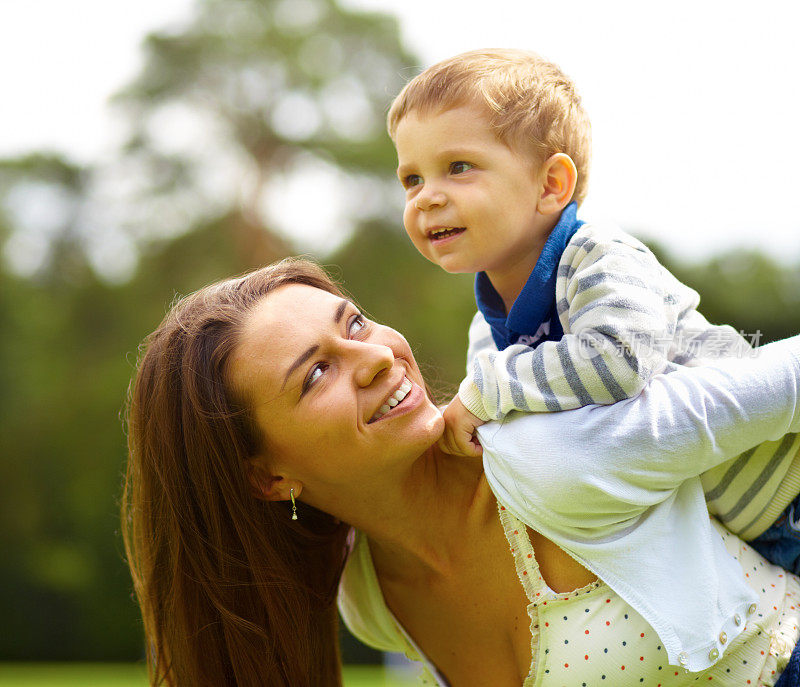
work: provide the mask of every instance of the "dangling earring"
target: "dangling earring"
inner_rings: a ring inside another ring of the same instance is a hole
[[[292,504],[292,514],[291,518],[292,520],[296,520],[298,519],[296,511],[296,505],[293,490],[293,488],[290,488],[290,496]]]

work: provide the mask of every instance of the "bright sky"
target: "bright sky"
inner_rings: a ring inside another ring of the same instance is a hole
[[[0,0],[0,77],[2,105],[0,112],[0,155],[9,156],[37,148],[56,149],[79,161],[89,161],[104,151],[114,140],[114,127],[105,107],[107,97],[121,88],[137,73],[140,62],[139,45],[146,33],[187,16],[191,0],[138,0],[134,2],[118,2],[103,0]]]
[[[797,113],[800,109],[800,50],[795,34],[800,22],[800,4],[776,0],[748,3],[737,0],[674,0],[669,3],[644,3],[639,0],[572,0],[568,3],[508,0],[471,4],[449,0],[343,0],[348,6],[396,13],[406,42],[421,58],[422,66],[464,50],[495,45],[533,49],[560,64],[576,81],[593,123],[594,159],[589,196],[583,208],[583,218],[610,219],[646,238],[654,237],[685,258],[700,258],[733,245],[760,247],[786,261],[800,260],[800,218],[794,210],[800,183],[800,130]],[[60,150],[79,160],[91,160],[113,145],[115,131],[103,105],[106,97],[128,81],[139,67],[139,43],[146,32],[179,21],[189,13],[192,0],[140,0],[134,4],[97,0],[0,0],[0,82],[3,86],[0,138],[0,156],[42,147]]]

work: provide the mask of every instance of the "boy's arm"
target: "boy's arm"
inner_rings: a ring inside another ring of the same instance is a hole
[[[492,336],[490,327],[479,310],[473,317],[468,330],[468,344],[466,368],[468,376],[478,354],[485,353],[498,350]]]
[[[482,453],[482,448],[475,434],[475,430],[487,421],[478,418],[465,408],[457,394],[447,405],[441,408],[445,424],[444,432],[437,443],[443,451],[452,455],[459,455],[469,457],[479,457]],[[467,355],[467,369],[469,369],[475,357],[480,351],[490,349],[497,350],[492,337],[490,328],[479,311],[474,316],[469,328],[469,343]]]
[[[777,440],[788,432],[800,432],[800,336],[762,347],[754,357],[720,359],[706,366],[690,369],[670,363],[667,373],[658,375],[641,395],[610,407],[590,406],[559,414],[522,415],[480,432],[485,456],[496,457],[489,462],[511,478],[502,480],[511,490],[524,483],[526,498],[543,503],[570,518],[577,509],[585,514],[594,509],[599,517],[609,517],[609,496],[617,503],[617,514],[632,514],[667,498],[685,481],[766,440]],[[574,525],[586,527],[592,524],[577,517]]]
[[[445,423],[445,429],[437,444],[445,453],[470,457],[479,457],[482,453],[482,448],[475,434],[475,430],[486,422],[476,417],[463,406],[457,394],[444,409],[442,413]]]
[[[495,346],[473,344],[474,321],[470,331],[470,359],[467,378],[460,384],[459,395],[465,407],[480,419],[500,419],[512,410],[527,412],[558,411],[593,404],[608,404],[637,395],[653,375],[665,366],[681,313],[693,310],[699,300],[697,294],[674,279],[642,244],[620,232],[593,237],[579,232],[567,248],[561,260],[556,288],[557,308],[565,333],[560,341],[544,341],[534,348],[515,344],[499,352]]]

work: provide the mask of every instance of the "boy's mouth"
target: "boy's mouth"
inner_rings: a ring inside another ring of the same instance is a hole
[[[462,233],[467,229],[464,227],[439,227],[429,230],[428,235],[429,239],[434,242],[439,241]]]

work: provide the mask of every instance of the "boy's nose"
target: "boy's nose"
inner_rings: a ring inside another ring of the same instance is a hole
[[[423,189],[417,196],[415,200],[415,207],[421,211],[425,211],[445,205],[447,201],[445,194],[440,191],[433,189],[429,190]]]

